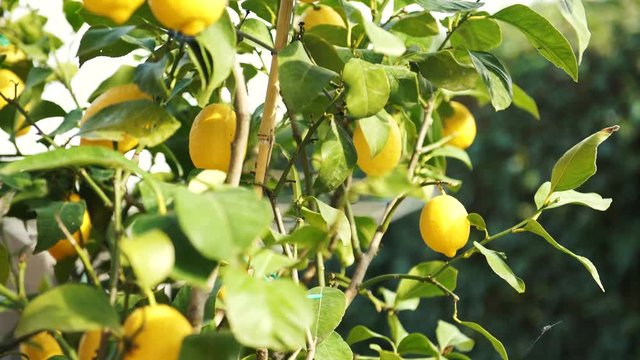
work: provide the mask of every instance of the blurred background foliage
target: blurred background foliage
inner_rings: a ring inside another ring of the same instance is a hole
[[[554,162],[572,145],[601,128],[619,123],[621,130],[600,148],[597,175],[579,189],[584,192],[594,191],[614,200],[608,212],[600,213],[584,207],[569,206],[549,211],[539,220],[557,240],[576,253],[590,258],[599,269],[606,291],[602,294],[582,266],[576,261],[553,249],[542,239],[530,234],[511,235],[492,244],[493,249],[506,252],[511,269],[527,283],[526,293],[519,295],[493,273],[480,255],[458,264],[459,318],[481,323],[505,344],[513,359],[640,359],[640,353],[640,227],[638,202],[640,185],[640,0],[614,0],[609,1],[584,1],[592,34],[591,44],[581,64],[579,84],[573,83],[567,76],[540,57],[524,38],[507,27],[502,28],[507,34],[499,51],[505,59],[514,80],[537,101],[541,116],[540,121],[513,107],[496,114],[490,106],[472,106],[478,125],[478,138],[469,151],[475,170],[470,172],[463,165],[451,163],[452,175],[463,180],[464,184],[457,196],[471,212],[481,213],[493,233],[510,226],[533,212],[533,195],[540,184],[549,178]],[[384,246],[369,271],[368,276],[392,272],[406,273],[412,264],[442,258],[424,247],[418,229],[419,211],[393,223],[383,242]],[[448,297],[422,300],[418,312],[401,313],[400,317],[407,330],[423,332],[432,339],[438,317],[451,322],[452,306]],[[350,309],[342,325],[343,330],[360,323],[384,334],[390,333],[384,316],[371,316],[375,308],[361,296]],[[555,1],[538,5],[536,9],[550,18],[575,43],[569,26],[563,23]],[[473,359],[493,359],[497,356],[487,341],[469,333],[478,341],[472,355]],[[557,323],[541,336],[543,327]],[[387,288],[395,289],[395,283],[386,283]]]

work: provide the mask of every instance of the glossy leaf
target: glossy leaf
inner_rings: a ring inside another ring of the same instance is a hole
[[[139,285],[143,288],[149,289],[154,287],[168,276],[172,272],[175,262],[175,253],[173,244],[167,235],[162,231],[155,229],[130,239],[126,238],[120,241],[120,245],[122,252],[127,264],[132,268]]]
[[[316,360],[352,360],[354,355],[351,349],[338,333],[334,331],[330,333],[330,335],[316,346],[316,350],[314,358]]]
[[[604,211],[608,209],[612,203],[612,199],[608,198],[602,198],[602,196],[596,193],[582,193],[574,190],[556,191],[549,196],[549,191],[551,186],[550,182],[545,182],[539,188],[534,197],[537,208],[540,209],[544,204],[546,199],[547,204],[546,209],[550,209],[570,204],[575,204],[589,207],[595,210]]]
[[[471,60],[475,67],[490,95],[492,104],[497,111],[505,109],[511,104],[513,95],[511,76],[503,63],[496,57],[492,53],[484,52],[469,51]]]
[[[330,125],[330,131],[328,131],[326,137],[323,141],[321,146],[320,157],[321,162],[318,168],[318,173],[313,186],[316,193],[323,193],[333,191],[343,183],[350,174],[357,161],[356,151],[351,139],[347,133],[333,120]]]
[[[263,249],[251,258],[251,268],[255,277],[268,276],[283,269],[293,266],[297,261],[286,256],[269,249]]]
[[[436,329],[436,336],[441,352],[448,347],[451,346],[461,351],[467,352],[473,349],[475,342],[464,334],[454,325],[439,319]]]
[[[164,80],[164,75],[168,61],[168,56],[164,56],[156,62],[148,61],[137,66],[134,72],[133,80],[142,91],[156,97],[165,98],[169,95],[169,91]]]
[[[267,281],[249,276],[243,271],[229,268],[224,275],[226,290],[225,300],[227,308],[226,315],[235,338],[244,345],[256,348],[264,347],[278,351],[295,350],[305,347],[305,331],[312,326],[313,314],[310,301],[306,296],[304,289],[289,279],[279,279],[271,281]]]
[[[37,253],[48,249],[60,240],[66,238],[65,234],[60,228],[56,220],[55,215],[59,216],[61,221],[70,233],[72,234],[79,230],[82,223],[86,205],[83,200],[79,202],[51,202],[45,206],[36,209],[37,219],[36,227],[37,225],[38,240],[33,253]],[[82,239],[85,241],[89,239]]]
[[[344,211],[334,208],[322,201],[316,198],[312,198],[311,201],[315,201],[319,212],[314,212],[307,210],[303,211],[303,214],[308,223],[325,231],[335,231],[344,245],[349,245],[351,240],[351,231],[349,223]]]
[[[390,96],[390,86],[384,69],[380,66],[358,59],[353,58],[346,63],[343,73],[343,78],[348,87],[348,91],[346,97],[346,103],[350,115],[356,118],[361,118],[374,115],[384,108]]]
[[[553,168],[551,178],[551,188],[550,192],[576,189],[596,173],[597,168],[596,166],[597,148],[603,142],[614,132],[620,128],[616,125],[602,130],[593,134],[571,148],[557,161]]]
[[[587,20],[585,10],[581,0],[560,0],[559,5],[560,11],[565,19],[574,29],[576,33],[578,42],[578,62],[580,65],[584,51],[588,46],[591,35],[587,24]]]
[[[439,357],[439,351],[436,345],[431,342],[425,335],[418,333],[411,333],[403,339],[398,346],[397,350],[400,355],[404,355],[409,354],[415,355],[432,356]]]
[[[384,68],[388,78],[390,87],[390,96],[389,101],[393,103],[401,105],[418,103],[420,99],[417,74],[409,69],[408,67],[396,66],[385,66]]]
[[[374,115],[369,117],[363,118],[357,121],[359,127],[363,134],[370,151],[372,157],[377,156],[384,147],[388,140],[390,128],[389,121],[394,121],[385,110],[382,110]]]
[[[310,330],[313,337],[321,341],[331,334],[341,322],[346,310],[346,298],[343,292],[335,288],[329,287],[316,287],[307,291],[307,297],[311,301],[313,309],[314,319]]]
[[[390,344],[393,344],[392,340],[385,336],[375,332],[362,325],[357,325],[351,329],[346,340],[349,345],[353,345],[353,344],[371,339],[381,339],[386,341]]]
[[[101,56],[117,57],[125,55],[137,48],[135,45],[123,41],[122,37],[134,30],[136,26],[124,26],[112,28],[97,28],[93,27],[86,31],[81,39],[77,54],[79,58],[80,65],[94,57]]]
[[[429,11],[444,12],[450,12],[467,11],[476,9],[481,7],[485,3],[481,2],[476,2],[457,0],[417,0],[414,2],[419,5],[425,10]]]
[[[594,280],[603,292],[605,291],[600,279],[599,273],[594,265],[588,258],[581,256],[575,254],[557,242],[542,226],[542,225],[535,220],[530,220],[523,229],[527,231],[531,232],[543,238],[556,249],[574,258],[580,262],[589,272]]]
[[[421,37],[434,36],[439,34],[439,28],[435,19],[429,12],[424,11],[422,12],[418,12],[407,14],[393,24],[390,29],[392,32],[401,33],[414,37]]]
[[[457,323],[473,330],[479,333],[487,339],[491,343],[495,350],[499,355],[502,360],[508,360],[508,356],[505,348],[503,344],[496,338],[481,326],[477,323],[466,321],[462,321],[457,318],[457,315],[454,315],[454,319]]]
[[[424,60],[418,64],[421,74],[435,85],[453,91],[458,91],[472,89],[476,86],[478,78],[476,71],[471,64],[465,64],[456,59],[451,51],[446,50],[426,55]]]
[[[287,243],[296,244],[299,246],[313,248],[320,246],[323,241],[327,239],[327,233],[326,226],[322,227],[307,225],[299,228],[288,235],[283,237],[280,241],[282,243]]]
[[[269,46],[273,46],[273,40],[269,30],[265,23],[257,19],[251,18],[246,18],[241,24],[240,31],[264,43]],[[261,45],[255,44],[252,39],[247,38],[243,38],[240,44],[243,44],[250,48],[255,47],[259,49],[261,48]]]
[[[341,73],[345,65],[345,63],[339,55],[334,46],[322,38],[312,33],[305,33],[303,39],[304,46],[317,65],[333,71],[337,73]]]
[[[450,145],[446,145],[439,148],[437,148],[432,151],[428,153],[428,158],[439,157],[447,157],[451,158],[456,159],[462,162],[470,169],[474,168],[473,167],[471,160],[467,152],[459,148]]]
[[[397,294],[398,299],[405,299],[418,297],[425,298],[447,295],[440,289],[431,283],[407,279],[402,279],[398,285]],[[430,261],[421,263],[415,266],[409,271],[408,275],[422,276],[426,277],[432,275],[445,264],[441,261]],[[451,291],[455,290],[457,281],[457,270],[450,266],[438,275],[435,279]]]
[[[527,94],[524,90],[514,83],[512,84],[513,94],[513,104],[517,107],[529,113],[537,119],[539,120],[540,118],[538,107],[534,99]]]
[[[120,330],[120,321],[115,309],[109,303],[109,299],[101,290],[87,285],[75,284],[63,284],[41,294],[29,302],[22,313],[14,333],[18,337],[42,330],[56,330],[64,332],[76,332],[108,328],[119,334]]]
[[[499,25],[495,20],[488,18],[471,18],[462,23],[450,37],[451,44],[455,47],[475,51],[489,51],[499,46],[502,41],[502,32]]]
[[[545,18],[525,5],[517,4],[506,8],[493,15],[494,18],[514,26],[523,33],[542,56],[558,67],[564,70],[574,81],[578,81],[578,66],[575,55],[567,39]]]
[[[180,226],[194,247],[205,257],[211,259],[235,262],[237,256],[246,249],[262,234],[266,231],[272,220],[271,208],[265,200],[258,199],[255,192],[245,189],[230,189],[217,191],[213,193],[195,194],[183,189],[177,192],[175,202],[175,208]],[[201,221],[202,213],[207,213],[207,221]]]
[[[370,22],[363,18],[362,20],[362,24],[367,35],[372,45],[373,50],[378,53],[390,56],[401,56],[406,50],[404,43],[400,38],[371,22]]]
[[[238,360],[242,354],[242,346],[236,341],[231,333],[223,331],[221,332],[209,332],[190,335],[184,338],[181,345],[179,359],[182,360],[204,359],[217,360]]]
[[[495,251],[487,248],[478,242],[474,241],[473,246],[477,249],[484,255],[488,264],[493,271],[519,293],[523,293],[525,290],[525,285],[522,279],[516,276],[503,259],[501,255]]]
[[[480,214],[474,213],[470,213],[467,217],[467,218],[472,226],[476,227],[478,230],[483,231],[487,234],[487,228],[485,220],[484,220]]]

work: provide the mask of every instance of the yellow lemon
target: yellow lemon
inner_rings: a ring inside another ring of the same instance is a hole
[[[313,6],[306,9],[300,19],[300,22],[304,22],[304,29],[309,30],[316,26],[321,25],[331,25],[339,27],[346,28],[345,22],[338,12],[332,8],[328,6],[324,5],[320,5],[316,6]]]
[[[64,355],[63,351],[54,337],[47,332],[39,332],[28,340],[21,343],[19,349],[21,353],[25,355],[31,360],[46,360],[57,355]]]
[[[103,109],[116,104],[128,101],[141,100],[146,99],[151,100],[151,96],[141,91],[136,84],[126,84],[113,87],[108,90],[95,99],[91,105],[87,108],[80,122],[81,125],[88,121],[93,116]],[[134,137],[126,136],[118,143],[118,151],[124,153],[132,149],[137,145],[137,141]],[[102,146],[113,150],[113,142],[108,140],[96,140],[81,138],[80,146]]]
[[[16,74],[11,71],[7,69],[0,69],[0,92],[5,97],[9,99],[15,99],[21,94],[24,89],[24,84],[20,78]],[[7,101],[2,97],[0,97],[0,109],[4,108],[7,104]]]
[[[65,238],[60,240],[50,248],[48,250],[51,255],[58,261],[76,255],[76,250],[68,239]],[[73,236],[76,241],[79,245],[83,246],[88,239],[92,226],[88,210],[85,210],[83,217],[82,223],[79,230],[74,233]],[[68,200],[72,202],[80,202],[80,197],[74,193],[69,196]]]
[[[387,140],[381,151],[373,158],[364,134],[358,124],[355,129],[353,137],[353,141],[357,155],[357,163],[364,173],[370,176],[382,176],[397,166],[401,157],[402,147],[400,129],[395,121],[389,120],[389,131]]]
[[[30,131],[31,125],[28,125],[23,127],[25,120],[25,119],[24,115],[18,113],[18,117],[14,125],[15,137],[19,137],[24,135],[28,133]],[[31,104],[28,104],[24,106],[24,108],[27,112],[30,110]]]
[[[210,104],[201,110],[194,120],[189,135],[189,154],[194,165],[198,168],[216,170],[227,172],[229,165],[231,154],[231,146],[235,136],[236,128],[236,115],[232,108],[225,104]]]
[[[14,64],[18,62],[22,61],[26,59],[26,54],[15,46],[14,44],[8,44],[10,45],[0,46],[0,55],[5,56],[4,62],[8,64]]]
[[[470,223],[467,218],[468,213],[463,205],[454,197],[447,195],[440,195],[431,199],[424,207],[421,213],[420,220],[420,231],[423,239],[427,245],[433,250],[449,257],[454,257],[457,251],[465,246],[468,240],[470,232]]]
[[[124,24],[131,16],[144,2],[144,0],[83,0],[84,6],[88,11],[98,15],[106,17],[118,24]]]
[[[227,5],[227,0],[184,0],[180,1],[172,0],[149,0],[149,5],[155,17],[163,26],[180,32],[189,36],[195,36],[209,26],[217,21],[223,14]]]
[[[182,342],[184,338],[192,333],[192,328],[189,322],[180,312],[168,305],[160,304],[159,305],[147,306],[137,309],[129,315],[124,324],[124,332],[125,340],[128,345],[124,356],[124,360],[147,360],[156,359],[173,360],[178,359]]]
[[[100,346],[102,334],[102,330],[95,330],[93,331],[89,331],[84,333],[80,340],[78,348],[78,356],[79,360],[93,360],[97,357],[97,352]]]
[[[443,119],[443,136],[447,136],[451,135],[453,138],[447,143],[453,146],[463,149],[467,149],[474,141],[476,134],[476,124],[473,116],[466,106],[456,101],[451,101],[450,104],[453,110],[453,114],[450,116]]]

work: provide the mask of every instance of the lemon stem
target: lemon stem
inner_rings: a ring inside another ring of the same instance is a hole
[[[70,344],[65,340],[61,334],[56,331],[49,331],[49,335],[50,333],[55,339],[58,343],[63,351],[64,354],[68,359],[73,360],[78,360],[78,357],[76,352]]]
[[[4,296],[6,298],[16,304],[20,304],[21,300],[19,296],[14,292],[0,283],[0,295]]]
[[[115,176],[114,183],[115,203],[113,217],[115,232],[115,236],[112,241],[111,248],[111,270],[110,277],[111,281],[110,288],[110,301],[112,305],[116,303],[117,295],[118,277],[120,265],[120,254],[119,241],[123,233],[121,212],[122,208],[122,179],[123,169],[117,169]]]
[[[56,213],[54,217],[56,221],[59,228],[74,248],[85,268],[87,274],[97,288],[102,288],[101,284],[91,263],[87,253],[85,249],[80,246],[68,229],[61,220],[60,215]],[[82,232],[80,231],[80,236],[82,236]]]
[[[148,300],[150,306],[156,306],[157,304],[156,300],[155,295],[151,289],[147,287],[144,287],[143,290]]]

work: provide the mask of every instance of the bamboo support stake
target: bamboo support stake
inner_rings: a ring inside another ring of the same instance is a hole
[[[262,196],[264,183],[273,145],[273,134],[275,123],[275,119],[277,104],[279,97],[278,64],[277,52],[281,50],[287,43],[293,12],[294,0],[281,0],[277,20],[275,45],[274,47],[275,51],[272,55],[270,70],[267,86],[263,114],[258,134],[258,155],[255,168],[255,183],[254,188],[258,195]]]

